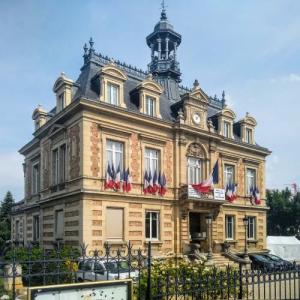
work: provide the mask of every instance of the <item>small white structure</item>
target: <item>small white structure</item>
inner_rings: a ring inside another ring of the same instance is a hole
[[[267,249],[269,249],[271,254],[277,255],[278,256],[286,260],[291,261],[300,261],[300,242],[296,237],[292,236],[268,236],[267,239]]]

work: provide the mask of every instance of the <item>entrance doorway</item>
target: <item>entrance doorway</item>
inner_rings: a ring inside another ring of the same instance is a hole
[[[199,242],[206,239],[206,229],[205,214],[197,212],[190,212],[189,215],[189,228],[190,238],[192,242]]]

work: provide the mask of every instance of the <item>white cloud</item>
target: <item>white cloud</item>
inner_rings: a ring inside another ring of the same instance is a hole
[[[1,200],[9,189],[17,201],[23,198],[23,190],[24,180],[22,167],[23,157],[15,151],[11,152],[0,152],[0,198]]]

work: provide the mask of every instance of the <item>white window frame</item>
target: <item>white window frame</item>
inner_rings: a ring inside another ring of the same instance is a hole
[[[58,95],[58,111],[60,111],[64,109],[65,107],[65,97],[64,93],[62,93]]]
[[[251,193],[251,188],[254,188],[256,185],[256,169],[250,168],[246,168],[246,195],[250,195]],[[252,175],[251,173],[252,171]]]
[[[224,164],[224,184],[225,188],[228,184],[232,184],[235,183],[235,166],[230,164]],[[230,177],[231,174],[232,181],[230,183],[228,178]],[[231,169],[231,171],[228,170]]]
[[[187,176],[188,184],[198,184],[202,181],[203,167],[202,159],[190,156],[187,159],[187,171],[188,175]]]
[[[235,236],[235,217],[232,215],[225,215],[225,239],[228,240],[234,240]],[[230,226],[232,227],[229,227]]]
[[[150,96],[146,96],[145,99],[145,113],[150,116],[154,117],[156,114],[156,100],[155,98]]]
[[[226,121],[224,121],[223,125],[224,133],[224,137],[229,138],[231,137],[231,126],[230,122]]]
[[[155,149],[151,148],[145,148],[145,170],[148,174],[151,170],[151,173],[152,177],[155,171],[158,173],[160,169],[160,150]]]
[[[65,182],[66,180],[66,144],[62,144],[52,149],[52,183],[53,185],[57,185]]]
[[[39,193],[40,189],[40,164],[39,162],[35,162],[32,166],[32,194],[34,195],[38,193]]]
[[[107,101],[109,104],[116,105],[118,106],[120,102],[119,100],[120,90],[120,86],[114,83],[110,82],[108,82],[107,85]]]
[[[256,217],[254,216],[248,216],[248,225],[247,236],[247,240],[255,240],[256,238]]]
[[[253,130],[250,128],[246,128],[245,131],[245,139],[246,143],[253,143]]]
[[[160,235],[160,212],[158,211],[153,211],[147,210],[145,213],[145,237],[147,241],[159,241]],[[152,224],[155,220],[153,218],[154,215],[156,215],[156,227],[157,237],[153,236],[152,228]],[[147,222],[149,222],[149,235],[147,238]],[[149,218],[148,219],[147,214],[149,214]]]
[[[106,142],[106,159],[107,165],[110,164],[110,167],[112,167],[112,163],[113,163],[115,171],[117,170],[117,169],[119,165],[120,167],[121,172],[124,168],[124,143],[122,142],[117,141],[109,139],[107,139]],[[119,160],[119,164],[118,162]]]

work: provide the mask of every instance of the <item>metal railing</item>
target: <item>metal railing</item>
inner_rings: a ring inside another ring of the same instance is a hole
[[[105,243],[102,251],[95,250],[87,253],[87,246],[83,245],[80,249],[70,248],[59,244],[52,250],[36,247],[10,247],[0,260],[0,297],[5,293],[3,288],[10,289],[8,293],[11,299],[16,299],[20,287],[28,287],[80,282],[132,278],[134,287],[134,299],[164,299],[168,300],[181,299],[300,299],[300,268],[295,263],[287,269],[268,271],[246,269],[242,263],[239,268],[229,267],[220,268],[208,267],[200,262],[189,262],[185,257],[174,257],[157,260],[152,257],[152,246],[150,241],[144,249],[134,249],[130,243],[119,249]]]

